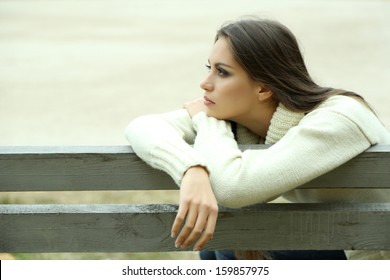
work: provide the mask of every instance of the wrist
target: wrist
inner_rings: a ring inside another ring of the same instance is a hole
[[[206,167],[201,165],[195,165],[197,166],[192,166],[187,169],[184,174],[184,176],[187,175],[191,174],[192,175],[202,175],[206,174],[208,177],[209,173]]]

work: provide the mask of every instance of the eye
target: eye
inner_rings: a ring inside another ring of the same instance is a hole
[[[218,76],[225,77],[229,76],[230,74],[225,70],[219,66],[217,66],[216,69]],[[212,67],[210,66],[212,65],[206,64],[205,66],[208,70],[210,72]]]
[[[226,77],[230,75],[229,74],[227,71],[220,67],[217,67],[218,75],[222,77]]]

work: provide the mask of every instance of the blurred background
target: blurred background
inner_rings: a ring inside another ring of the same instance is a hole
[[[315,81],[321,85],[347,89],[362,94],[374,108],[385,125],[390,129],[390,0],[358,0],[263,1],[257,0],[242,1],[170,0],[129,0],[125,1],[73,0],[0,0],[0,146],[61,145],[128,145],[123,132],[129,121],[140,115],[170,111],[181,107],[183,103],[202,94],[199,84],[207,72],[205,67],[216,30],[225,22],[243,15],[256,15],[281,21],[297,36],[309,70]],[[177,203],[177,191],[164,192],[152,192],[42,193],[0,193],[0,203]],[[156,259],[197,258],[197,254],[190,252],[169,253],[67,254],[17,254],[12,257],[23,259]]]

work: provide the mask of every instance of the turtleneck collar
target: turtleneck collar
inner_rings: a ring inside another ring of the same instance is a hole
[[[287,132],[291,128],[297,125],[305,115],[303,112],[296,112],[289,110],[280,102],[278,106],[272,117],[269,128],[266,135],[265,144],[273,144],[280,140]]]

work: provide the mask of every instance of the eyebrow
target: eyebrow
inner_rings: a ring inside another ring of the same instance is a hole
[[[221,62],[217,62],[216,64],[215,62],[215,66],[218,66],[216,67],[221,66],[225,66],[226,67],[234,69],[233,68],[233,67],[227,64]],[[210,65],[210,60],[208,60],[208,61]]]

